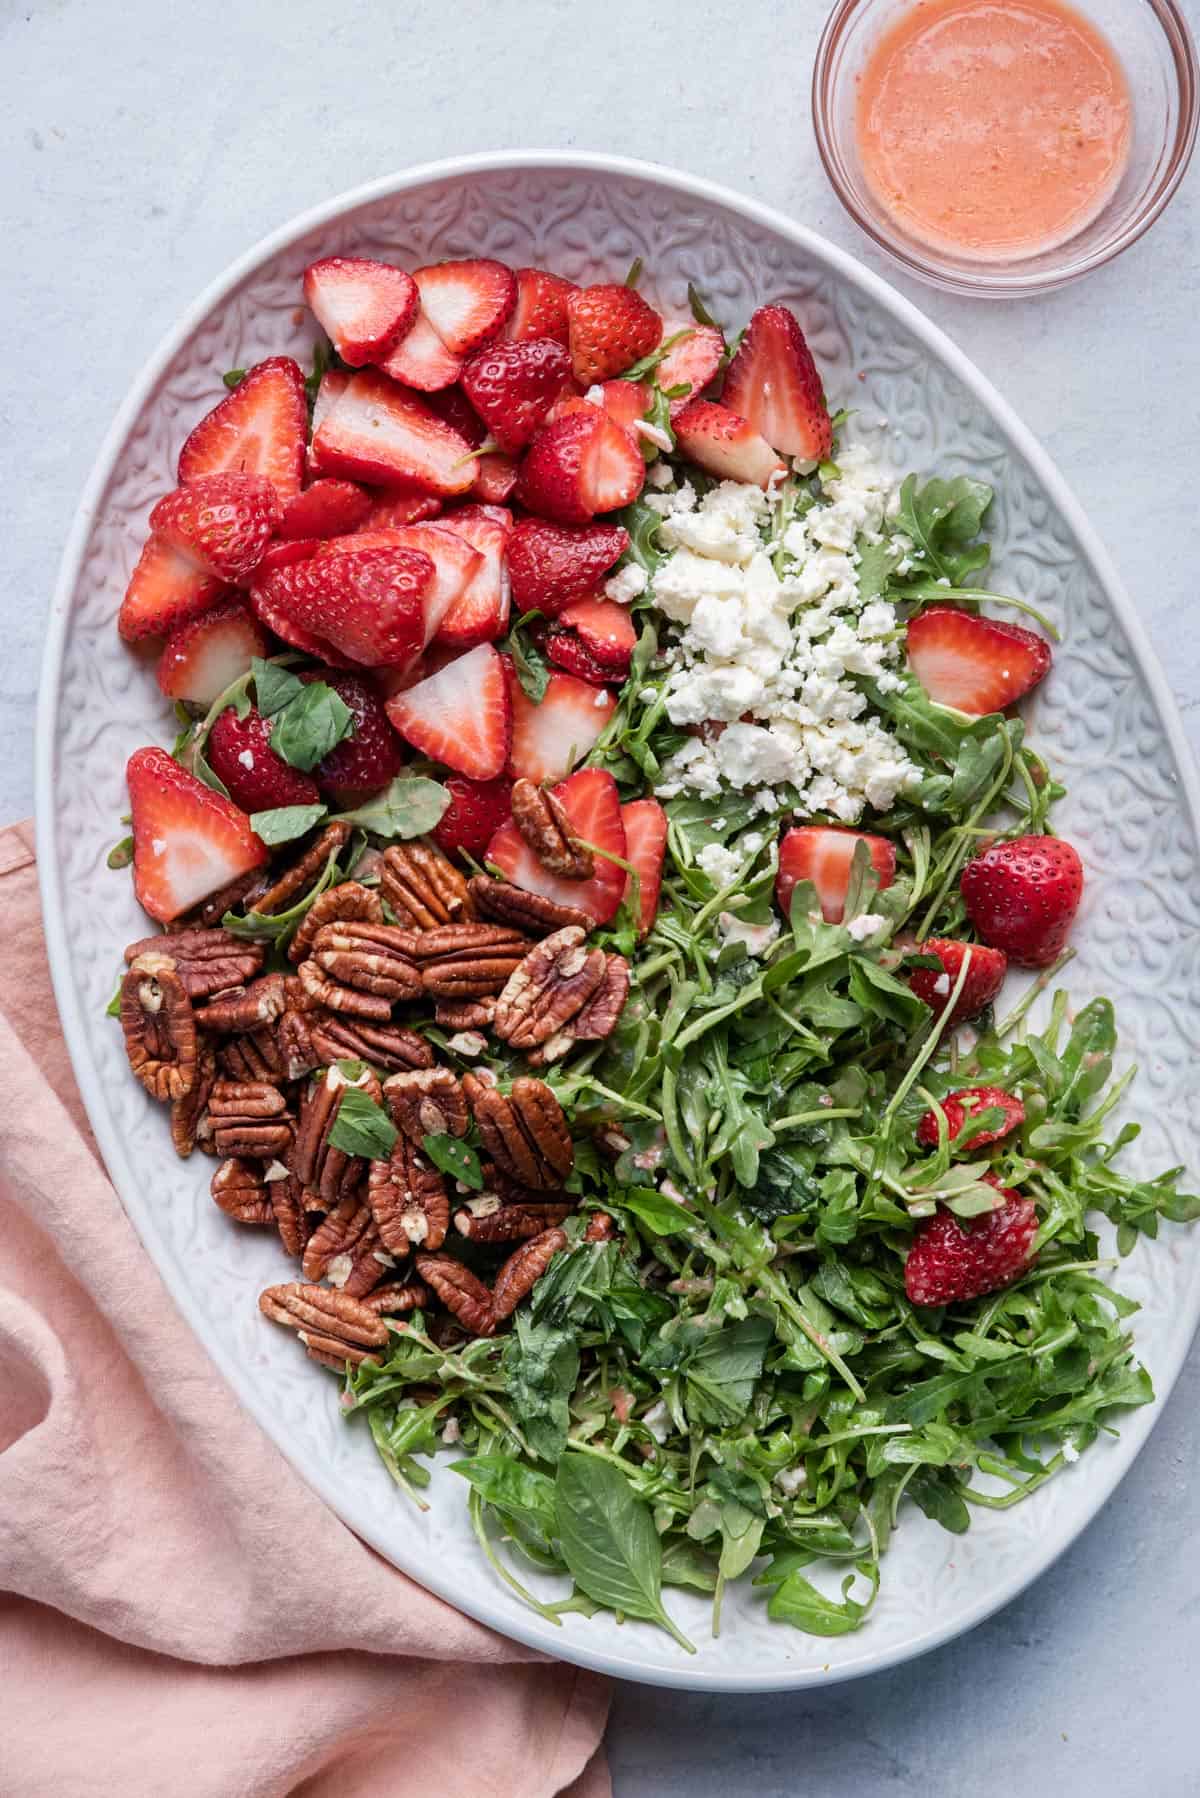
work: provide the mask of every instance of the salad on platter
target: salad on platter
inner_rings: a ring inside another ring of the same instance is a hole
[[[152,643],[179,734],[129,758],[130,834],[112,853],[158,930],[130,944],[114,1002],[134,1075],[168,1110],[175,1150],[213,1156],[212,1198],[231,1223],[273,1229],[298,1268],[261,1294],[261,1311],[341,1379],[346,1426],[366,1430],[407,1502],[426,1507],[430,1456],[447,1457],[492,1572],[547,1619],[602,1609],[661,1625],[688,1651],[669,1588],[710,1594],[715,1633],[728,1581],[752,1581],[772,1618],[820,1637],[855,1631],[869,1618],[890,1538],[915,1507],[951,1533],[1033,1494],[1153,1395],[1114,1270],[1138,1237],[1200,1215],[1174,1168],[1148,1180],[1120,1170],[1138,1126],[1112,1119],[1133,1071],[1115,1076],[1116,1020],[1103,995],[1077,1006],[1057,987],[1085,882],[1079,853],[1053,827],[1062,787],[1027,736],[1017,705],[1052,673],[1054,627],[1020,600],[987,589],[989,485],[951,469],[897,479],[877,449],[880,426],[831,410],[799,320],[784,304],[765,304],[732,336],[693,291],[690,318],[666,320],[629,279],[588,286],[481,258],[406,270],[363,258],[325,257],[306,270],[303,294],[321,329],[309,375],[286,354],[224,375],[227,392],[184,442],[176,488],[158,501],[117,622],[129,645]]]

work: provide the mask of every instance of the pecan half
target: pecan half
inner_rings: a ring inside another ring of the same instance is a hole
[[[568,1027],[571,1038],[582,1041],[598,1041],[607,1038],[615,1028],[627,999],[630,982],[630,968],[626,958],[610,952],[605,958],[605,967],[603,979],[584,1007],[571,1021]]]
[[[192,1002],[170,957],[148,952],[135,958],[121,984],[119,1012],[127,1056],[132,1071],[151,1096],[162,1101],[181,1099],[190,1092],[197,1075],[198,1047]]]
[[[603,1242],[613,1239],[616,1233],[616,1225],[610,1214],[602,1211],[592,1212],[584,1232],[583,1240],[588,1243]]]
[[[262,1159],[283,1156],[289,1149],[292,1139],[292,1122],[284,1096],[275,1086],[266,1083],[216,1080],[208,1104],[208,1124],[216,1151],[222,1156]]]
[[[404,932],[406,951],[419,966],[425,991],[435,998],[461,1000],[499,993],[529,948],[528,939],[520,932],[492,924],[466,923],[435,928],[422,933]]]
[[[574,1165],[573,1145],[561,1106],[551,1090],[543,1082],[523,1076],[515,1080],[507,1097],[472,1073],[463,1077],[463,1086],[487,1151],[501,1171],[528,1188],[541,1191],[559,1187]]]
[[[558,1227],[548,1229],[526,1242],[505,1261],[497,1272],[492,1288],[492,1308],[498,1321],[508,1317],[546,1271],[555,1255],[567,1246],[567,1235]]]
[[[239,987],[213,998],[195,1013],[198,1027],[209,1032],[228,1034],[250,1033],[276,1021],[285,1010],[286,994],[284,979],[280,973],[264,975],[246,987]]]
[[[246,899],[252,890],[261,890],[264,885],[261,870],[254,869],[237,877],[204,900],[180,921],[186,928],[207,928],[219,925],[226,912],[234,909]]]
[[[222,1161],[213,1174],[210,1189],[213,1200],[224,1214],[243,1224],[263,1225],[273,1221],[273,1211],[261,1164],[234,1157]]]
[[[600,949],[587,950],[585,943],[586,932],[577,925],[555,932],[532,949],[514,971],[499,998],[493,1023],[494,1034],[515,1048],[525,1050],[535,1048],[560,1031],[585,1007],[605,979],[605,954]]]
[[[428,1068],[433,1065],[434,1057],[431,1045],[416,1032],[395,1024],[380,1024],[317,1010],[307,1020],[311,1045],[318,1052],[317,1061],[331,1062],[341,1059],[360,1059],[376,1067],[391,1070]]]
[[[283,1247],[289,1255],[297,1258],[302,1255],[310,1234],[310,1221],[303,1203],[303,1191],[298,1181],[281,1161],[272,1161],[265,1169],[262,1176]]]
[[[398,1257],[406,1256],[414,1244],[433,1252],[442,1246],[449,1228],[450,1206],[443,1177],[406,1136],[400,1135],[388,1159],[371,1161],[367,1189],[367,1200],[385,1250]]]
[[[390,1021],[392,1001],[382,996],[340,985],[325,972],[314,958],[301,964],[301,978],[313,1003],[329,1010],[340,1011],[378,1024]]]
[[[491,1336],[495,1333],[496,1321],[489,1288],[461,1263],[446,1255],[421,1254],[415,1257],[414,1265],[417,1273],[445,1307],[468,1331],[477,1336]]]
[[[477,875],[468,882],[470,895],[480,914],[523,930],[535,937],[569,926],[579,926],[588,931],[594,928],[594,919],[584,910],[567,906],[486,875]]]
[[[383,1084],[383,1096],[394,1123],[419,1148],[426,1135],[452,1135],[460,1138],[467,1133],[470,1119],[465,1097],[459,1080],[449,1069],[437,1067],[394,1074]]]
[[[477,1213],[468,1205],[455,1212],[454,1222],[457,1232],[471,1240],[485,1243],[522,1241],[533,1238],[549,1228],[560,1224],[574,1209],[572,1201],[532,1200],[521,1204],[507,1205]]]
[[[417,1280],[410,1280],[402,1284],[393,1282],[377,1288],[359,1302],[379,1316],[400,1315],[416,1308],[425,1308],[432,1298],[429,1289]]]
[[[324,925],[335,922],[361,921],[382,924],[384,919],[381,901],[377,893],[353,881],[347,881],[318,895],[302,920],[288,949],[289,959],[298,965],[309,955],[318,932]]]
[[[378,1360],[369,1350],[384,1347],[389,1339],[388,1327],[374,1311],[345,1293],[312,1284],[295,1282],[266,1289],[259,1297],[260,1309],[267,1318],[294,1330],[312,1358],[340,1371],[346,1365]]]
[[[347,823],[329,823],[317,839],[291,864],[276,876],[273,883],[260,892],[248,895],[251,907],[261,915],[273,915],[287,909],[314,886],[324,871],[330,857],[342,848],[350,838],[351,828]]]
[[[478,1031],[487,1028],[494,1017],[496,1001],[495,996],[488,995],[478,999],[469,999],[460,1001],[440,1000],[435,1002],[434,1022],[440,1026],[455,1031],[465,1030]]]
[[[356,1191],[351,1191],[334,1206],[312,1233],[304,1249],[301,1269],[306,1280],[325,1281],[358,1297],[378,1284],[383,1276],[385,1263],[375,1253],[380,1245],[373,1216]]]
[[[420,974],[400,946],[401,939],[407,939],[408,934],[393,926],[355,921],[322,925],[313,940],[311,958],[328,978],[345,988],[386,998],[390,1002],[417,997],[423,991]],[[311,964],[307,963],[301,969],[300,978],[312,992],[304,970]]]
[[[241,941],[220,928],[193,928],[142,939],[129,945],[124,952],[126,962],[131,963],[145,954],[164,955],[170,959],[190,998],[197,1000],[243,984],[260,971],[265,955],[264,945]]]
[[[364,1167],[362,1158],[337,1148],[328,1141],[348,1083],[336,1068],[328,1068],[314,1081],[302,1100],[294,1144],[288,1160],[289,1167],[307,1190],[316,1196],[319,1208],[332,1210],[357,1183]],[[368,1069],[356,1085],[377,1103],[382,1103],[382,1092],[378,1080]]]
[[[172,1101],[170,1115],[170,1131],[173,1145],[180,1158],[187,1159],[197,1145],[200,1134],[201,1122],[205,1115],[217,1071],[216,1058],[210,1045],[201,1044],[198,1051],[195,1079],[189,1091],[181,1097]]]
[[[459,869],[436,848],[422,842],[405,842],[390,846],[384,853],[379,868],[381,892],[399,924],[411,929],[424,930],[471,919],[474,913],[466,879]]]
[[[595,870],[595,857],[573,832],[570,820],[560,801],[549,790],[521,777],[514,784],[511,794],[512,818],[521,836],[548,872],[565,879],[587,880],[591,878]]]
[[[290,1059],[284,1055],[279,1034],[285,1021],[281,1016],[276,1029],[265,1028],[233,1039],[224,1045],[217,1055],[224,1077],[239,1081],[264,1081],[270,1084],[280,1084],[289,1079],[297,1078],[306,1068],[292,1072]]]
[[[313,1039],[312,1030],[313,1019],[316,1014],[307,1010],[289,1006],[280,1019],[276,1031],[276,1040],[287,1079],[299,1079],[324,1063],[339,1058],[339,1055],[325,1055]]]

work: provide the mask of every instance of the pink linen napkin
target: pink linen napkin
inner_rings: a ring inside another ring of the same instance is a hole
[[[155,1798],[176,1790],[195,1798],[404,1798],[436,1792],[450,1798],[610,1798],[601,1739],[609,1701],[602,1678],[550,1662],[465,1618],[379,1559],[312,1494],[237,1403],[162,1286],[100,1165],[70,1070],[52,996],[38,909],[31,826],[0,831],[0,1660],[6,1674],[0,1716],[0,1791],[4,1798]]]

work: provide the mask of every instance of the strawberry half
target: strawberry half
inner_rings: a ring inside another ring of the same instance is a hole
[[[410,524],[428,521],[437,517],[442,512],[442,501],[437,497],[417,489],[388,488],[378,491],[371,501],[370,509],[358,529],[364,532],[400,528]]]
[[[1084,875],[1081,860],[1071,844],[1054,837],[1033,835],[995,842],[965,866],[959,883],[971,922],[986,943],[1004,952],[1018,966],[1041,969],[1054,961],[1065,945],[1082,896]]]
[[[568,299],[578,291],[576,284],[546,271],[527,267],[516,270],[516,301],[503,333],[507,339],[518,342],[541,338],[552,338],[564,345],[569,343]]]
[[[371,259],[335,256],[319,260],[307,268],[302,281],[305,299],[343,361],[353,366],[380,360],[396,343],[415,320],[420,301],[414,278],[398,268]]]
[[[159,922],[170,923],[205,898],[268,860],[266,848],[251,830],[246,816],[233,804],[184,769],[162,749],[153,747],[135,751],[125,769],[132,814],[134,890],[141,906]]]
[[[533,703],[514,678],[512,698],[513,724],[509,772],[537,783],[562,779],[592,748],[616,708],[617,700],[610,692],[565,673],[553,673],[540,703]]]
[[[529,443],[571,376],[571,361],[564,347],[553,339],[546,338],[517,343],[502,341],[483,348],[464,365],[461,378],[462,389],[502,453],[517,454]]]
[[[130,578],[117,619],[118,633],[126,642],[135,642],[149,636],[164,636],[210,609],[225,590],[222,582],[201,570],[190,556],[155,536],[149,537]]]
[[[461,776],[450,776],[442,783],[450,794],[450,804],[431,834],[435,842],[448,854],[461,851],[478,859],[482,857],[492,836],[511,816],[511,783],[505,776],[489,781],[477,781]]]
[[[645,477],[645,462],[630,435],[598,408],[585,405],[538,431],[528,447],[514,491],[519,502],[532,512],[563,524],[589,523],[599,513],[613,511],[631,502],[641,491]]]
[[[651,405],[652,391],[647,383],[613,379],[602,384],[600,390],[602,408],[610,419],[638,439],[637,427],[646,417]]]
[[[510,608],[510,583],[504,553],[512,527],[511,515],[503,507],[471,506],[457,509],[447,516],[446,524],[478,553],[481,561],[459,597],[450,606],[437,629],[435,642],[462,649],[499,638],[507,627]]]
[[[551,643],[557,634],[557,627],[575,634],[594,660],[614,679],[623,679],[628,675],[632,652],[637,640],[637,634],[627,608],[610,599],[589,597],[572,601],[559,614],[556,630],[551,633]]]
[[[625,871],[614,862],[597,854],[594,874],[586,881],[566,880],[550,874],[519,833],[515,823],[506,823],[495,833],[486,850],[486,860],[501,870],[504,877],[519,887],[588,913],[598,925],[610,921],[619,909],[627,878]],[[553,794],[561,802],[575,835],[594,848],[625,860],[627,844],[616,782],[606,770],[581,769],[554,787]]]
[[[263,476],[272,481],[281,505],[300,491],[308,431],[308,417],[304,379],[298,364],[289,357],[273,357],[252,367],[238,385],[192,429],[178,457],[178,480],[182,485],[204,476],[230,471]]]
[[[388,719],[382,698],[368,678],[352,672],[334,672],[324,668],[300,675],[305,682],[319,680],[332,687],[353,714],[353,732],[339,743],[314,767],[313,776],[321,794],[340,809],[353,808],[387,785],[399,772],[403,762],[403,746]]]
[[[548,617],[556,616],[564,605],[591,592],[629,546],[628,534],[621,525],[595,524],[579,529],[528,518],[516,524],[508,543],[508,564],[514,602],[520,612],[540,610]]]
[[[653,379],[664,394],[677,387],[686,386],[690,391],[670,401],[673,417],[689,399],[699,397],[716,376],[725,350],[725,343],[721,331],[709,326],[697,326],[672,347],[654,372]]]
[[[963,1221],[944,1210],[918,1225],[905,1261],[905,1285],[907,1296],[914,1305],[933,1306],[966,1302],[1012,1283],[1033,1264],[1033,1242],[1038,1225],[1034,1202],[1012,1189],[1002,1187],[993,1176],[983,1177],[1000,1192],[1003,1202],[997,1209]]]
[[[310,775],[292,767],[270,746],[271,722],[252,707],[241,719],[231,705],[217,717],[207,740],[206,756],[214,772],[225,785],[233,802],[246,814],[285,806],[313,804],[319,799],[317,783]]]
[[[279,535],[286,540],[323,539],[354,531],[365,525],[376,506],[370,494],[352,481],[323,477],[287,503],[279,527]]]
[[[508,756],[512,715],[507,671],[499,655],[491,645],[482,643],[412,687],[394,695],[387,703],[388,718],[404,738],[422,753],[476,780],[491,780],[503,773]]]
[[[939,1015],[944,1009],[969,953],[970,965],[960,995],[947,1021],[948,1029],[972,1018],[997,998],[1007,973],[1007,957],[998,949],[951,939],[931,938],[913,946],[917,952],[938,958],[940,969],[915,968],[904,972],[912,991]]]
[[[426,393],[433,393],[450,387],[457,381],[462,369],[462,358],[449,350],[424,314],[419,314],[414,322],[379,366],[386,375],[410,388]]]
[[[440,496],[465,493],[474,479],[469,444],[418,398],[376,371],[362,371],[354,375],[313,439],[323,469],[372,482],[419,487]]]
[[[891,885],[895,877],[896,855],[894,844],[885,838],[834,826],[804,826],[788,830],[781,839],[775,895],[785,919],[789,918],[793,890],[800,881],[811,881],[815,887],[825,923],[841,923],[857,844],[866,843],[881,891]]]
[[[639,935],[644,937],[652,927],[657,914],[668,830],[667,816],[662,806],[652,798],[626,803],[621,809],[626,838],[626,859],[637,871],[639,878]],[[628,876],[621,899],[630,898],[632,883]]]
[[[1051,647],[1044,637],[1025,628],[967,612],[952,606],[934,605],[912,617],[907,628],[907,659],[927,695],[935,702],[977,717],[999,711],[1019,700],[1042,680],[1051,667]]]
[[[511,270],[497,260],[481,258],[443,262],[418,269],[413,276],[420,293],[422,315],[451,354],[463,359],[498,334],[514,308],[518,286]]]
[[[567,300],[570,354],[575,376],[585,387],[620,374],[656,348],[662,338],[662,317],[632,287],[606,282],[575,291]]]
[[[312,410],[311,428],[305,463],[305,474],[310,479],[314,479],[322,472],[313,441],[320,426],[337,401],[345,391],[350,379],[349,371],[339,368],[326,370],[320,381]]]
[[[483,504],[501,504],[510,496],[517,478],[517,462],[510,456],[495,450],[475,457],[473,464],[474,476],[468,495]],[[425,395],[426,403],[470,444],[472,450],[479,450],[488,435],[485,425],[468,400],[460,387],[450,386],[438,392]]]
[[[765,489],[773,475],[785,472],[785,465],[768,442],[744,416],[717,402],[696,399],[687,401],[673,418],[672,423],[679,453],[707,472],[720,478],[757,485]]]
[[[157,666],[156,675],[161,691],[172,699],[207,709],[232,683],[249,670],[253,658],[269,655],[268,635],[242,602],[234,601],[220,605],[175,629],[167,640]]]
[[[287,645],[333,667],[352,669],[360,665],[342,653],[332,642],[304,626],[286,608],[281,596],[284,584],[277,576],[310,560],[319,543],[291,544],[276,546],[281,550],[301,552],[289,560],[269,554],[259,569],[256,584],[250,591],[249,600],[255,618],[269,631]]]
[[[954,1140],[962,1129],[966,1119],[986,1110],[1000,1110],[1003,1114],[1002,1122],[994,1128],[980,1130],[959,1145],[962,1153],[971,1153],[984,1146],[1002,1140],[1025,1121],[1025,1108],[1019,1098],[998,1088],[983,1086],[957,1089],[941,1101],[950,1140]],[[916,1139],[921,1146],[936,1148],[938,1144],[938,1119],[932,1108],[924,1114],[917,1128]]]
[[[475,459],[475,476],[469,495],[481,504],[500,505],[507,501],[513,493],[518,476],[518,462],[513,458],[498,452],[490,452]]]
[[[150,513],[149,524],[152,533],[190,557],[203,572],[229,584],[246,584],[280,523],[281,510],[272,481],[259,476],[228,472],[195,478],[158,501]]]
[[[741,343],[728,368],[723,389],[723,404],[747,419],[750,424],[777,452],[817,462],[827,459],[832,448],[832,423],[824,398],[820,376],[795,314],[782,305],[770,305],[759,308],[752,316]]]
[[[556,631],[546,633],[540,644],[550,661],[566,672],[597,687],[606,688],[615,676],[602,665],[573,631]]]
[[[462,597],[482,565],[482,557],[465,536],[450,528],[448,520],[362,533],[327,544],[322,553],[331,556],[355,552],[360,549],[401,549],[419,552],[428,557],[433,566],[434,578],[423,596],[422,648],[433,639],[447,613]]]
[[[326,545],[309,560],[274,570],[254,593],[264,595],[267,605],[317,639],[323,639],[352,662],[366,666],[407,666],[423,649],[425,598],[435,580],[434,566],[429,556],[409,548],[353,548],[354,540],[336,540],[339,553],[330,553],[334,545]]]

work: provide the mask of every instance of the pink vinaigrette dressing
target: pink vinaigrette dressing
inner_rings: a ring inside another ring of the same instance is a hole
[[[1037,254],[1074,236],[1097,216],[1118,185],[1128,159],[1132,124],[1130,90],[1111,44],[1094,26],[1061,0],[916,0],[878,40],[858,79],[857,138],[864,176],[877,202],[912,236],[939,249],[984,261]]]

